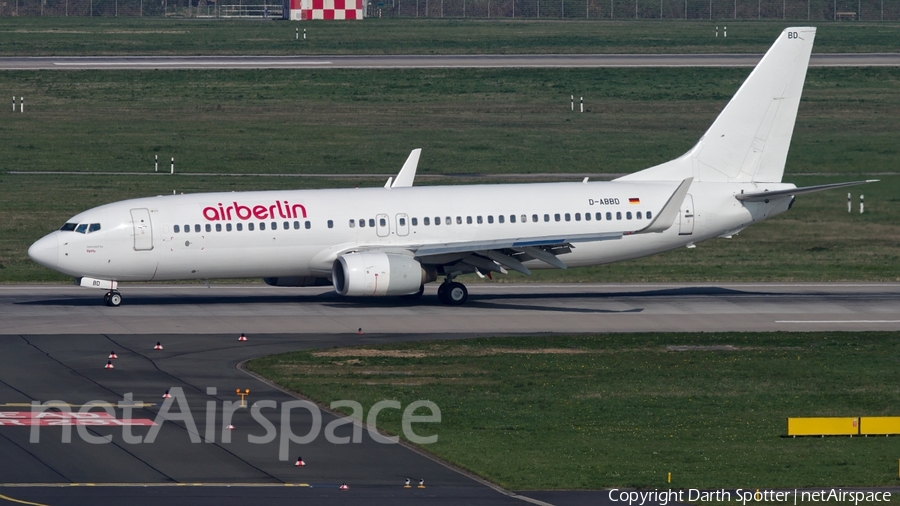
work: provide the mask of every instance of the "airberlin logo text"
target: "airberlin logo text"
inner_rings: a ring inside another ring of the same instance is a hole
[[[230,205],[225,206],[221,203],[217,203],[217,207],[209,206],[204,208],[202,212],[205,219],[209,221],[222,221],[260,219],[259,220],[282,218],[286,219],[295,218],[307,218],[307,213],[305,207],[300,204],[291,204],[286,200],[284,201],[277,201],[273,204],[267,206],[263,205],[259,205],[247,206],[234,202]]]

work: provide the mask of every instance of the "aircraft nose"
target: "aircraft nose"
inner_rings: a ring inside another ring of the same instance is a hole
[[[58,266],[59,247],[57,234],[53,233],[40,239],[30,246],[27,253],[30,258],[36,262],[48,268],[54,269]]]

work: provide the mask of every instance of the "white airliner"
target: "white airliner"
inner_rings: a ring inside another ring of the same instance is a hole
[[[789,210],[797,194],[863,183],[859,181],[801,188],[781,182],[816,29],[811,27],[786,28],[698,143],[680,158],[607,182],[592,182],[412,187],[421,149],[414,150],[397,176],[382,188],[208,193],[140,198],[103,205],[73,216],[63,227],[32,244],[27,254],[41,265],[75,277],[77,285],[106,289],[105,303],[114,307],[122,302],[117,282],[194,279],[262,277],[271,286],[306,286],[332,284],[344,296],[419,296],[427,283],[443,277],[437,296],[444,304],[463,305],[468,295],[466,287],[453,279],[462,274],[516,271],[528,275],[531,269],[588,266],[633,259],[694,244],[712,238],[730,236],[752,224]]]

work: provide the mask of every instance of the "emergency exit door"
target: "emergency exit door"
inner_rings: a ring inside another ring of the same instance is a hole
[[[690,235],[693,233],[694,223],[694,208],[692,195],[687,194],[681,207],[679,227],[679,235]]]

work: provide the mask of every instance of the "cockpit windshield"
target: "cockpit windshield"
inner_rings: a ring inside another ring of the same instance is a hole
[[[75,223],[66,223],[60,229],[60,231],[73,231],[84,234],[99,231],[101,228],[101,224],[97,223],[88,224],[86,223],[79,224]]]

